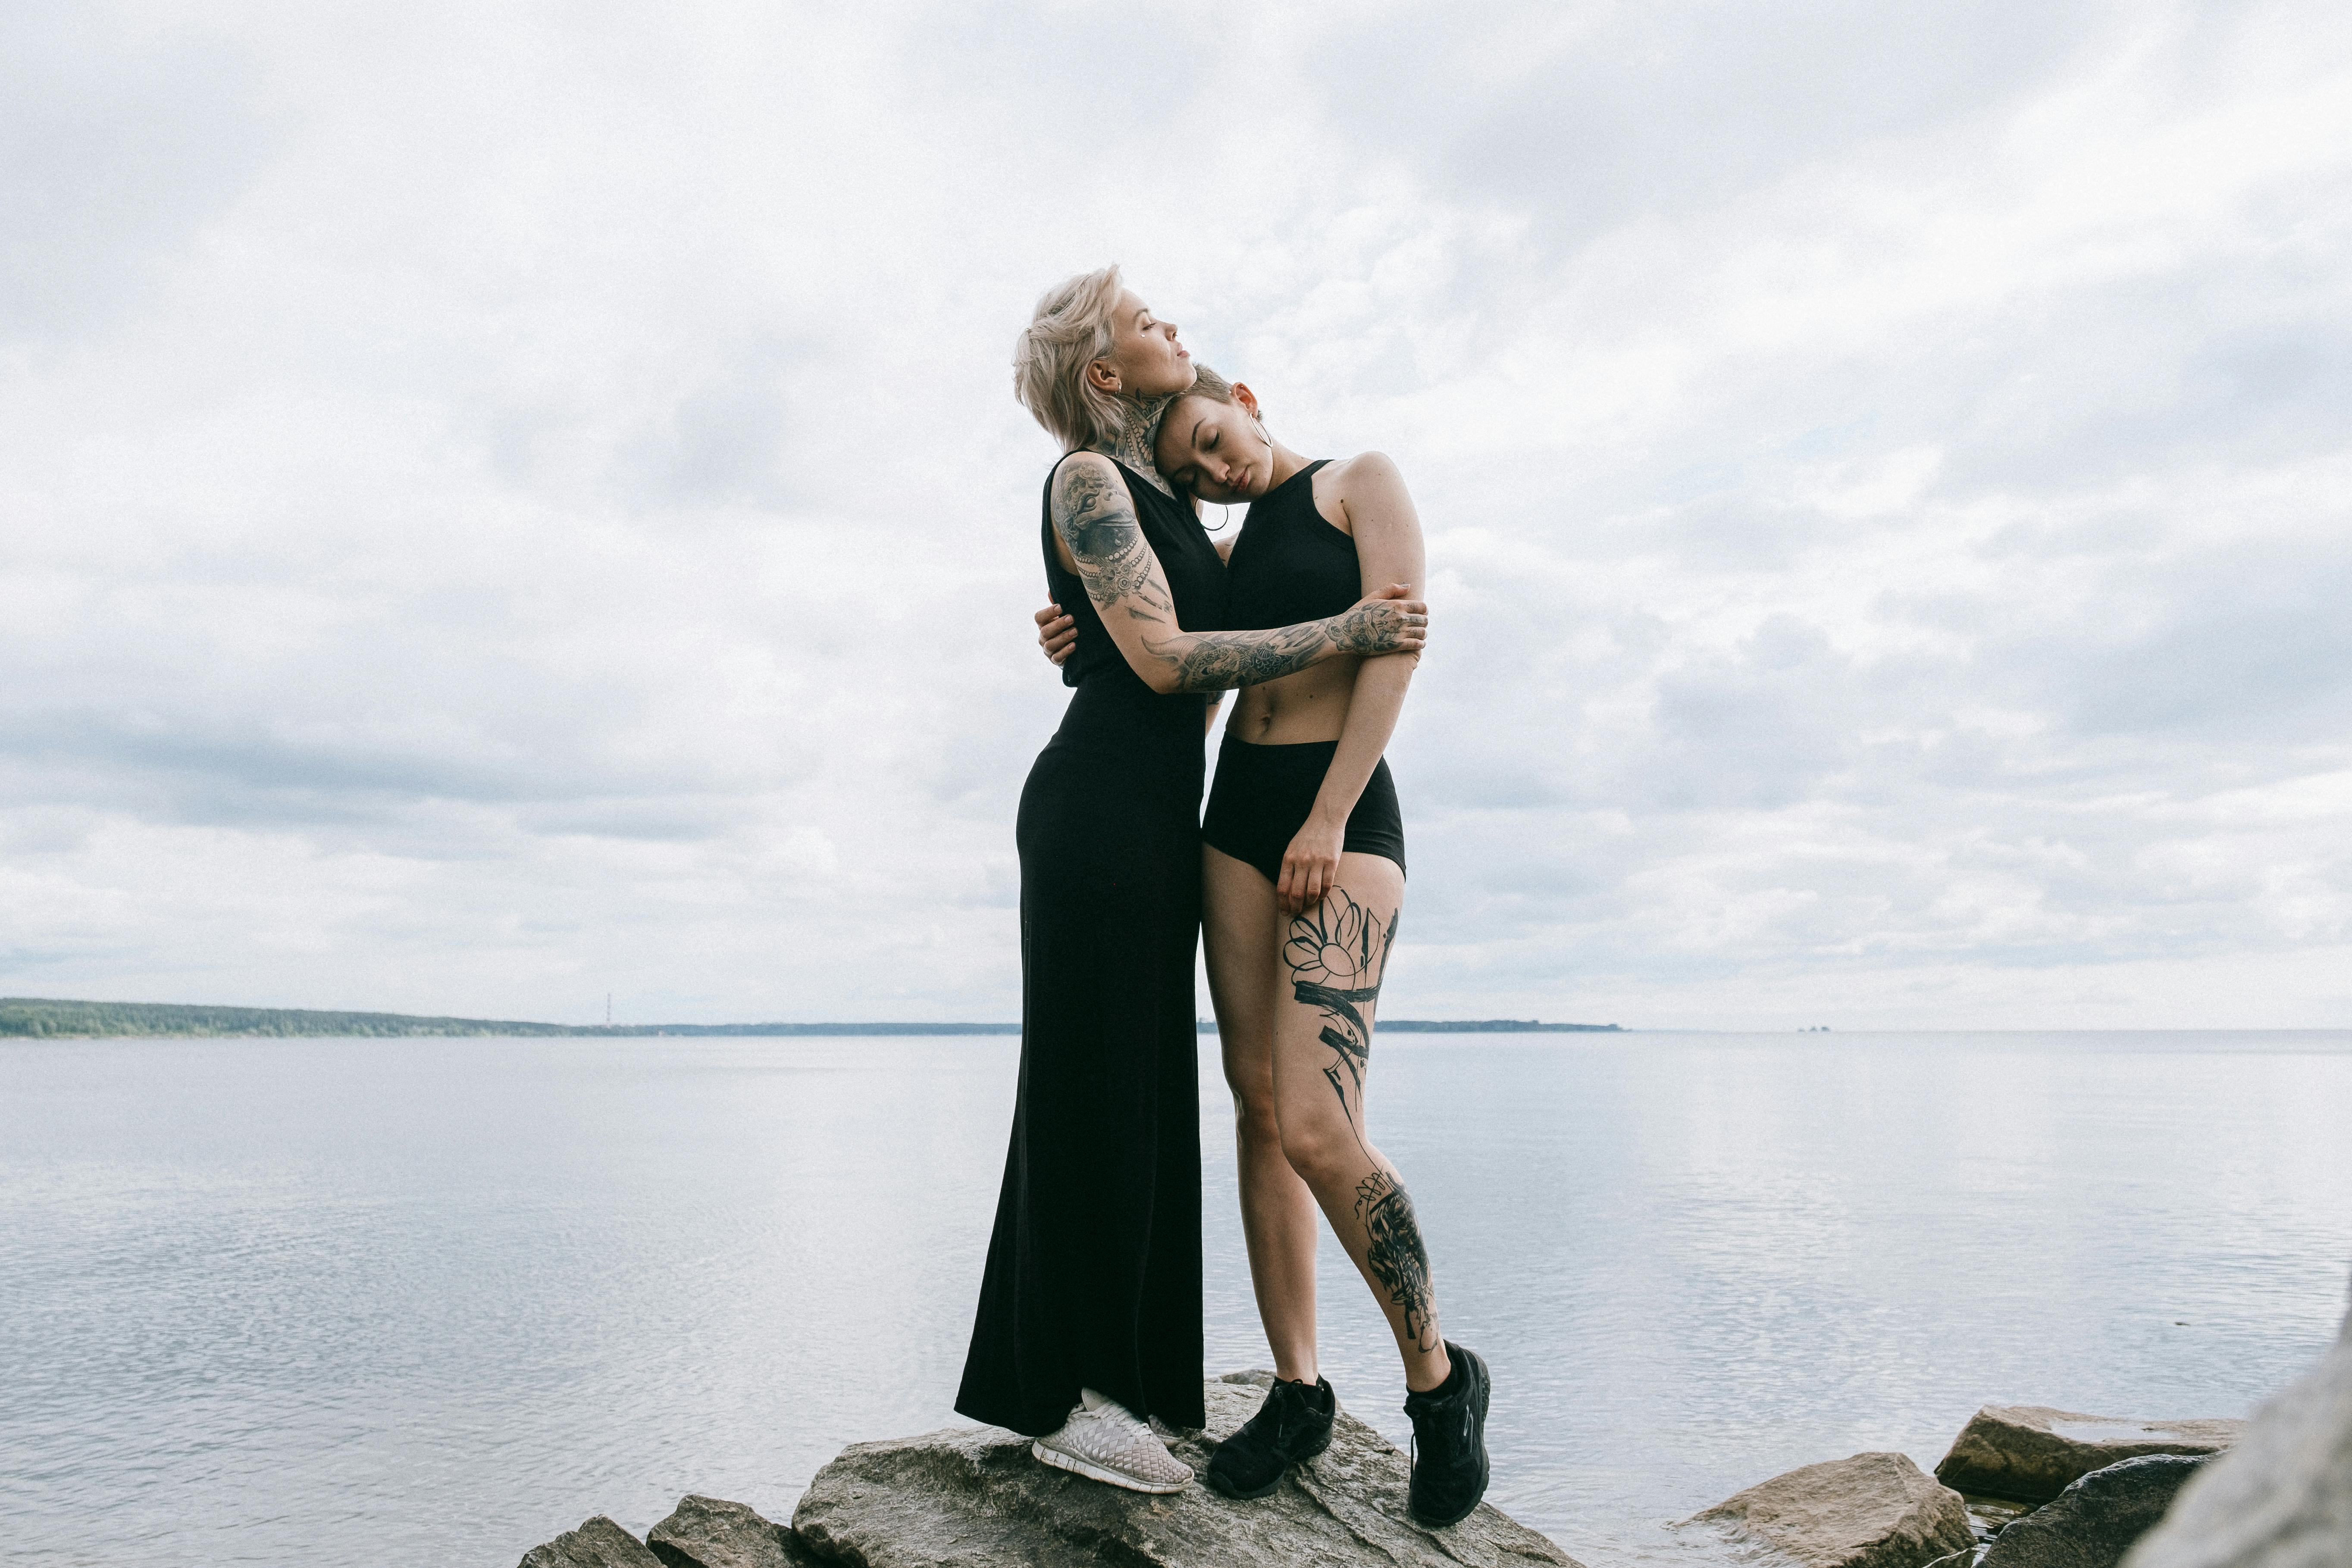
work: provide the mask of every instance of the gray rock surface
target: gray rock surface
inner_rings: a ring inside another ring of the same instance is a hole
[[[1903,1454],[1873,1452],[1801,1468],[1756,1485],[1685,1521],[1681,1528],[1706,1527],[1743,1542],[1763,1547],[1806,1568],[1916,1568],[1970,1549],[1974,1540],[1962,1497],[1933,1480]]]
[[[2191,1480],[2166,1519],[2128,1556],[2126,1568],[2342,1568],[2352,1563],[2352,1317],[2347,1317],[2339,1339],[2315,1368],[2256,1411],[2239,1444]]]
[[[2069,1485],[2057,1498],[2002,1528],[1979,1568],[2116,1568],[2129,1549],[2161,1520],[2181,1489],[2200,1468],[2212,1462],[2211,1456],[2151,1455],[2125,1460],[2085,1475]]]
[[[818,1568],[820,1560],[802,1546],[791,1527],[772,1522],[744,1504],[690,1494],[681,1500],[676,1510],[649,1531],[646,1545],[667,1568]]]
[[[579,1527],[531,1550],[520,1559],[520,1568],[661,1568],[660,1560],[608,1516],[592,1516]]]
[[[994,1428],[952,1428],[917,1437],[851,1446],[818,1473],[795,1511],[793,1529],[821,1562],[865,1568],[1224,1568],[1265,1563],[1286,1568],[1360,1568],[1373,1563],[1422,1568],[1578,1568],[1549,1541],[1485,1505],[1456,1525],[1434,1532],[1410,1522],[1405,1507],[1409,1464],[1403,1454],[1343,1409],[1327,1453],[1294,1470],[1275,1494],[1256,1501],[1232,1502],[1200,1482],[1180,1493],[1157,1497],[1123,1490],[1044,1466],[1030,1457],[1028,1439]],[[1235,1430],[1257,1407],[1269,1375],[1237,1373],[1207,1384],[1207,1428],[1170,1445],[1200,1475],[1215,1441]]]
[[[2206,1455],[2226,1449],[2245,1427],[2242,1420],[2208,1419],[2149,1422],[2098,1416],[2033,1405],[1986,1405],[1972,1416],[1936,1469],[1937,1479],[1957,1490],[2034,1502],[2048,1501],[2082,1476],[2127,1458],[2154,1454]]]

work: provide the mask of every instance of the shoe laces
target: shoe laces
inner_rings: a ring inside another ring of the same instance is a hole
[[[1144,1443],[1159,1446],[1159,1439],[1145,1422],[1121,1405],[1108,1404],[1093,1413],[1094,1418],[1129,1447]]]
[[[1299,1384],[1277,1379],[1253,1422],[1264,1421],[1270,1429],[1270,1436],[1277,1445],[1286,1445],[1293,1432],[1305,1430],[1318,1415],[1313,1403],[1318,1389]]]
[[[1410,1452],[1412,1462],[1417,1465],[1419,1438],[1426,1428],[1434,1442],[1450,1436],[1457,1452],[1470,1446],[1473,1425],[1473,1414],[1468,1397],[1458,1397],[1444,1405],[1433,1401],[1416,1410],[1407,1407],[1414,1429]]]
[[[1272,1428],[1272,1436],[1278,1444],[1286,1441],[1292,1428],[1300,1424],[1302,1401],[1292,1385],[1277,1382],[1262,1408],[1262,1413]]]
[[[1142,1474],[1158,1469],[1173,1475],[1172,1468],[1182,1464],[1141,1418],[1114,1403],[1083,1415],[1093,1424],[1099,1436],[1097,1442],[1097,1452]]]

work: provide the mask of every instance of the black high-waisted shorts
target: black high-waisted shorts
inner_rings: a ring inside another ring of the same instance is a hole
[[[1284,853],[1308,816],[1337,749],[1337,742],[1264,745],[1243,742],[1228,732],[1222,745],[1201,832],[1207,845],[1254,866],[1272,882],[1279,883]],[[1342,850],[1384,856],[1404,868],[1405,858],[1401,810],[1391,773],[1384,758],[1374,768],[1345,826]]]

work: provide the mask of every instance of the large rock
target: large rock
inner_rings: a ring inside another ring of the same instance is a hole
[[[803,1546],[790,1527],[772,1522],[744,1504],[690,1494],[681,1500],[675,1511],[650,1531],[646,1543],[653,1554],[670,1568],[817,1568],[821,1561]]]
[[[1263,1563],[1286,1568],[1360,1568],[1368,1563],[1415,1568],[1578,1568],[1549,1541],[1485,1505],[1456,1525],[1434,1532],[1410,1522],[1405,1509],[1409,1463],[1402,1453],[1342,1409],[1329,1449],[1294,1470],[1274,1495],[1250,1502],[1232,1502],[1199,1483],[1177,1494],[1155,1496],[1119,1489],[1042,1465],[1030,1457],[1028,1439],[995,1428],[952,1428],[918,1437],[851,1446],[818,1473],[793,1515],[794,1531],[822,1561],[865,1568],[1227,1568]],[[1170,1445],[1198,1474],[1204,1471],[1215,1440],[1231,1434],[1256,1409],[1270,1374],[1240,1373],[1208,1384],[1206,1432]]]
[[[2348,1317],[2337,1342],[2314,1370],[2256,1411],[2236,1447],[2207,1467],[2183,1491],[2170,1513],[2128,1556],[2126,1568],[2340,1568],[2352,1563],[2352,1317]]]
[[[1809,1568],[1916,1568],[1972,1548],[1973,1537],[1963,1499],[1926,1475],[1905,1454],[1875,1452],[1804,1467],[1762,1482],[1684,1521],[1682,1528],[1706,1526]]]
[[[2161,1520],[2181,1489],[2212,1457],[2165,1454],[2130,1458],[2085,1475],[2069,1485],[2057,1498],[2002,1528],[1979,1568],[2116,1568],[2128,1550]]]
[[[1988,1405],[1972,1416],[1936,1469],[1937,1479],[1957,1490],[2032,1502],[2049,1501],[2082,1476],[2128,1458],[2158,1454],[2208,1455],[2227,1448],[2244,1428],[2244,1421],[2220,1419],[2144,1422],[2084,1415],[2043,1406]]]
[[[520,1561],[520,1568],[663,1568],[659,1559],[608,1516],[593,1516],[575,1529],[529,1551]]]

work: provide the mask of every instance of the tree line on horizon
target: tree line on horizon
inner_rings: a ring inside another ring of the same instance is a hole
[[[1019,1034],[1018,1023],[829,1023],[578,1025],[358,1012],[109,1002],[17,997],[0,999],[0,1037],[33,1038],[196,1037],[745,1037],[807,1036],[938,1036]],[[1406,1020],[1382,1021],[1379,1027],[1392,1032],[1469,1033],[1549,1032],[1620,1032],[1618,1025],[1550,1024],[1529,1020]],[[1214,1032],[1213,1021],[1202,1020],[1202,1032]]]

